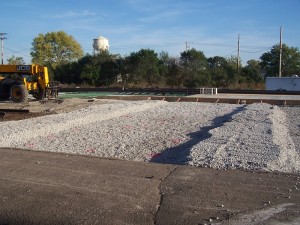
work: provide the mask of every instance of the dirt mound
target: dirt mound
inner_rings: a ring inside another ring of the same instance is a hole
[[[0,109],[21,109],[21,110],[25,109],[29,110],[29,113],[5,112],[0,115],[0,122],[3,121],[20,120],[37,117],[54,114],[61,113],[69,112],[83,108],[93,105],[111,103],[115,101],[113,100],[90,99],[86,99],[72,98],[74,99],[69,99],[43,100],[39,101],[35,100],[31,100],[26,103],[15,103],[11,101],[0,101]]]

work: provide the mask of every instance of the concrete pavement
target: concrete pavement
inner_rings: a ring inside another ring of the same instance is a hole
[[[233,170],[221,171],[205,168],[149,163],[134,162],[83,156],[0,148],[0,224],[144,224],[242,224],[246,224],[245,218],[251,222],[256,218],[256,224],[268,223],[273,224],[278,221],[284,221],[291,222],[299,219],[300,203],[300,174],[287,174],[237,171]],[[260,210],[267,210],[268,216],[258,217],[256,213],[263,212]],[[240,217],[247,214],[247,217]]]
[[[284,95],[266,94],[236,94],[218,93],[220,94],[212,95],[206,94],[202,95],[198,94],[199,95],[192,95],[189,97],[196,97],[213,98],[232,99],[248,99],[267,100],[290,100],[299,101],[300,99],[300,95]]]
[[[266,103],[276,105],[293,105],[297,106],[300,105],[300,95],[276,95],[244,94],[216,94],[212,95],[206,94],[196,94],[198,95],[193,95],[181,97],[177,96],[149,96],[131,95],[125,96],[127,95],[109,96],[99,96],[95,98],[99,99],[103,99],[112,100],[110,99],[119,100],[127,100],[131,101],[146,100],[163,100],[171,102],[177,102],[181,101],[186,102],[196,102],[219,103],[242,104],[262,103]]]

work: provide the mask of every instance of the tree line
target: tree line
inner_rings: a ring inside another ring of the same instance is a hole
[[[259,60],[249,60],[246,65],[237,67],[237,58],[233,56],[226,58],[218,56],[212,57],[206,57],[203,52],[194,48],[181,52],[179,57],[172,57],[166,52],[157,53],[153,50],[149,49],[142,49],[136,52],[133,52],[126,56],[122,56],[118,54],[112,54],[107,51],[102,51],[94,55],[86,54],[85,56],[80,46],[73,37],[68,35],[62,31],[44,34],[40,34],[33,41],[31,54],[32,58],[32,62],[47,66],[53,79],[64,84],[69,84],[99,87],[117,86],[128,87],[167,87],[180,88],[185,87],[189,88],[202,87],[243,88],[252,88],[263,84],[265,76],[278,76],[279,70],[279,53],[280,49],[278,44],[273,46],[270,51],[262,54]],[[300,53],[298,48],[290,47],[283,43],[282,50],[282,76],[288,76],[295,74],[300,74]]]

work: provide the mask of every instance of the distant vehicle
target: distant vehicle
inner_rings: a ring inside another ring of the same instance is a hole
[[[293,75],[290,77],[267,77],[266,80],[266,90],[283,91],[300,91],[300,77],[297,76],[299,75]]]

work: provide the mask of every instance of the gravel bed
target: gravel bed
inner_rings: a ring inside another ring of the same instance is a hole
[[[296,107],[291,110],[287,107],[283,109],[266,104],[240,105],[180,102],[170,103],[163,101],[122,101],[112,104],[94,105],[75,111],[17,121],[0,122],[1,135],[0,140],[0,147],[13,147],[43,151],[62,152],[69,154],[77,154],[119,158],[128,160],[169,163],[185,165],[212,167],[218,169],[241,169],[292,172],[300,172],[299,155],[299,145],[295,146],[294,142],[299,135],[299,126],[296,130],[293,120],[297,121],[300,110]],[[294,129],[294,138],[290,134],[290,127]]]
[[[300,170],[299,152],[297,152],[295,145],[290,135],[287,127],[288,121],[284,112],[279,107],[266,104],[253,104],[245,107],[244,110],[232,116],[231,122],[222,124],[223,126],[210,130],[211,136],[210,138],[195,145],[191,151],[191,161],[188,163],[195,166],[205,166],[219,169],[238,168],[242,168],[252,170],[262,170],[288,172],[296,172]]]
[[[286,125],[288,127],[289,131],[289,133],[294,143],[297,153],[300,154],[300,117],[299,119],[300,113],[300,108],[299,106],[295,106],[293,107],[281,107],[281,110],[285,113],[287,118]]]

